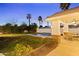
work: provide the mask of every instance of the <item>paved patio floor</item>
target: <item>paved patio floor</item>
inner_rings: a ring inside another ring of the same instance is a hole
[[[66,40],[62,38],[60,43],[59,43],[58,47],[53,50],[49,53],[48,52],[47,56],[79,56],[79,41],[72,41]]]

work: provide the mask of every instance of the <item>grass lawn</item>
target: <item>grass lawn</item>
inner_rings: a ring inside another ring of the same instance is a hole
[[[15,37],[22,36],[26,36],[26,34],[0,34],[0,37]]]
[[[31,51],[35,49],[48,42],[50,42],[50,38],[47,38],[35,37],[24,34],[0,34],[0,52],[7,56],[25,56],[26,55]]]

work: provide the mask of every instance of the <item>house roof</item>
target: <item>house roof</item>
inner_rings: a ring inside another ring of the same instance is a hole
[[[47,17],[47,18],[58,17],[63,15],[67,15],[72,13],[79,12],[79,6],[77,7],[66,10],[59,12],[56,13],[52,15]]]

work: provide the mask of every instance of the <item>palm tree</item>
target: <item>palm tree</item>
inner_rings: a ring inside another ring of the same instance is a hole
[[[63,10],[65,10],[69,9],[69,8],[71,4],[69,3],[60,3],[60,8]]]
[[[26,16],[29,21],[29,27],[30,25],[31,14],[27,14],[27,16]]]
[[[41,25],[43,21],[41,16],[38,17],[39,25],[39,26],[43,26]]]

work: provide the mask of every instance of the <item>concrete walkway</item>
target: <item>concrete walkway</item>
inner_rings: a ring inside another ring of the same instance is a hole
[[[58,47],[53,50],[48,54],[46,55],[49,56],[79,56],[79,41],[72,41],[66,40],[63,38],[62,38],[60,43],[59,43]]]
[[[36,37],[40,37],[44,38],[48,37],[51,38],[51,36],[47,36],[39,35],[29,34],[25,34],[28,35]]]

